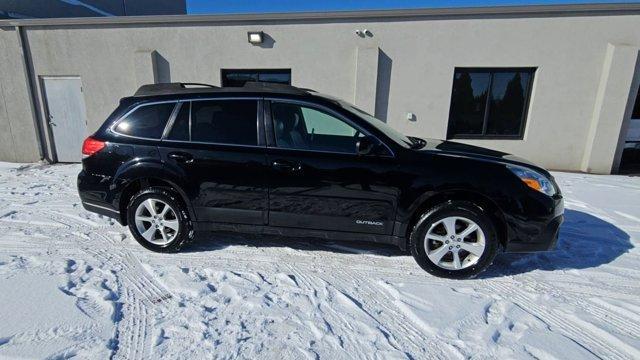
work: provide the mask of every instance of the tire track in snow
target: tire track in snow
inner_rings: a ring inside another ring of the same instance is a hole
[[[565,316],[552,308],[543,308],[535,302],[530,299],[528,295],[519,290],[512,284],[506,285],[499,281],[485,281],[485,289],[493,290],[492,292],[506,298],[513,303],[519,306],[521,309],[544,322],[549,326],[556,329],[591,353],[601,358],[616,359],[636,359],[640,358],[640,351],[625,343],[616,337],[599,328],[592,324],[574,317]]]
[[[85,243],[96,240],[93,238],[99,238],[113,247],[87,247],[84,250],[101,259],[104,263],[117,265],[123,273],[128,285],[132,285],[144,298],[149,304],[156,304],[170,299],[174,296],[154,279],[144,268],[140,262],[130,251],[118,244],[111,238],[105,235],[94,232],[88,233],[77,233],[76,231],[75,235],[83,239]]]
[[[118,349],[112,358],[117,359],[129,359],[133,360],[150,358],[151,352],[150,331],[147,322],[150,315],[147,306],[130,290],[125,288],[125,299],[122,310],[123,318],[120,322],[118,328]]]
[[[151,347],[147,346],[148,342],[147,335],[150,331],[147,327],[147,319],[150,315],[147,308],[155,304],[149,299],[154,299],[153,294],[147,290],[143,284],[135,274],[130,274],[131,270],[119,257],[114,256],[103,249],[84,249],[91,255],[103,263],[111,266],[115,265],[118,268],[115,274],[119,281],[119,292],[122,299],[121,318],[117,320],[117,325],[116,339],[118,346],[113,357],[127,359],[138,359],[149,358]]]
[[[142,298],[148,305],[153,305],[172,298],[172,294],[165,290],[161,289],[160,285],[150,279],[146,272],[130,260],[127,260],[128,256],[120,253],[118,250],[92,249],[87,248],[86,251],[106,264],[115,265],[118,269],[119,275],[123,277],[125,286],[131,286]]]
[[[572,295],[562,289],[552,285],[536,281],[528,276],[526,282],[530,284],[541,292],[548,294],[552,294],[556,297],[560,297],[564,300],[563,302],[569,303],[576,307],[608,324],[623,334],[640,340],[640,316],[632,314],[623,315],[616,311],[615,307],[611,306],[606,306],[604,301],[595,301]]]
[[[600,283],[597,288],[587,283],[583,284],[569,281],[554,280],[554,284],[558,285],[562,284],[566,284],[568,288],[561,288],[561,291],[581,296],[592,297],[598,297],[616,299],[626,301],[635,300],[638,296],[633,294],[639,293],[638,289],[632,288],[628,288],[623,285],[616,288]],[[621,293],[620,288],[627,290]]]
[[[443,345],[447,343],[439,339],[433,334],[429,334],[430,330],[429,326],[409,315],[397,305],[398,298],[390,294],[390,288],[386,287],[382,289],[376,284],[366,281],[368,283],[363,284],[361,279],[366,279],[371,278],[366,274],[350,273],[353,282],[357,284],[356,288],[361,299],[367,299],[361,304],[370,308],[370,312],[379,316],[381,321],[390,325],[393,335],[398,343],[405,349],[411,349],[414,353],[411,357],[433,359],[431,358],[449,359],[460,354],[444,352]],[[374,289],[380,289],[380,291],[374,291]],[[376,311],[376,309],[382,309],[382,311]]]
[[[48,343],[58,343],[61,338],[70,339],[82,338],[84,334],[93,332],[97,329],[94,324],[86,326],[62,325],[53,327],[46,329],[29,330],[15,334],[6,338],[2,338],[1,346],[7,345],[20,346],[29,346],[42,345]],[[78,350],[83,348],[82,344],[75,344],[68,347],[71,349]]]
[[[114,239],[99,233],[94,232],[80,237],[88,241],[95,240],[94,237],[101,239],[112,248],[101,247],[94,249],[89,248],[85,250],[105,263],[119,268],[116,274],[121,280],[124,298],[122,312],[123,317],[117,324],[118,341],[119,345],[114,358],[131,359],[145,359],[151,356],[150,327],[149,320],[156,306],[162,306],[162,302],[172,299],[173,295],[155,280],[151,276],[144,268],[137,258],[125,249],[121,249]]]
[[[64,214],[57,211],[39,211],[44,217],[69,229],[69,234],[76,239],[81,251],[90,254],[105,266],[112,268],[116,266],[117,270],[115,274],[120,281],[119,292],[124,298],[122,305],[122,316],[117,323],[116,340],[119,344],[113,357],[128,359],[144,359],[150,357],[151,346],[149,335],[150,331],[148,323],[150,314],[150,308],[172,298],[172,294],[156,281],[144,268],[137,258],[127,249],[111,237],[101,234],[98,230],[110,229],[110,225],[102,225],[87,219],[79,218],[73,215]]]
[[[300,284],[307,284],[308,289],[313,290],[324,287],[333,288],[348,299],[361,311],[378,324],[378,329],[388,341],[390,346],[403,353],[409,358],[452,358],[453,354],[445,353],[442,348],[442,342],[437,340],[432,334],[425,333],[425,329],[421,329],[415,322],[396,306],[389,304],[395,304],[394,300],[384,291],[375,292],[371,289],[380,288],[375,284],[365,280],[372,277],[351,270],[343,272],[344,277],[337,278],[334,273],[331,279],[325,278],[321,273],[309,271],[303,272],[299,270],[299,266],[292,266],[288,263],[289,271],[293,273]],[[342,319],[342,314],[335,313],[335,318]],[[313,280],[314,276],[318,280]]]
[[[272,269],[274,264],[288,264],[314,271],[320,269],[329,271],[338,268],[342,268],[360,273],[364,273],[373,278],[396,278],[405,281],[418,281],[425,283],[447,285],[447,280],[433,277],[423,272],[409,255],[405,256],[393,256],[389,257],[381,256],[370,257],[351,254],[337,254],[323,251],[320,255],[301,255],[293,253],[278,251],[269,252],[264,254],[258,252],[254,249],[247,250],[239,246],[226,247],[228,248],[206,250],[201,253],[178,253],[174,254],[146,253],[142,254],[145,258],[160,261],[170,260],[191,267],[197,266],[210,267],[214,265],[242,264],[244,268],[258,268],[261,264]],[[406,261],[406,264],[399,264]]]

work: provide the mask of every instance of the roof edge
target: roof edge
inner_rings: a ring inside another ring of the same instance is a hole
[[[545,16],[550,17],[579,16],[635,15],[640,14],[640,3],[603,3],[597,4],[530,5],[523,6],[462,7],[415,9],[371,10],[320,12],[258,13],[236,14],[190,15],[119,16],[115,17],[48,18],[44,19],[14,19],[0,20],[0,27],[13,26],[41,26],[135,24],[156,24],[207,23],[277,22],[306,21],[368,20],[419,19],[450,17],[498,17],[502,16],[521,17],[532,17]]]

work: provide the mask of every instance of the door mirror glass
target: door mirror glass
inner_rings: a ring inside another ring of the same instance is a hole
[[[362,136],[364,137],[360,137],[356,143],[356,151],[358,155],[369,155],[375,153],[374,150],[377,146],[377,144],[373,138],[369,136]]]

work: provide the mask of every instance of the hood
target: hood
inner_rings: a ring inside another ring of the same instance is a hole
[[[549,176],[549,174],[547,170],[535,164],[530,161],[514,155],[477,146],[470,145],[451,141],[436,139],[423,139],[426,141],[426,145],[417,151],[448,154],[474,158],[482,160],[494,161],[518,165],[525,166]]]

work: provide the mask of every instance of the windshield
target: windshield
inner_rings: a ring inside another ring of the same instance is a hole
[[[362,110],[361,110],[350,104],[341,100],[333,98],[336,101],[345,109],[355,115],[363,119],[381,131],[392,140],[401,145],[409,148],[414,147],[414,142],[408,137],[396,130],[391,127],[382,120],[378,119]]]

